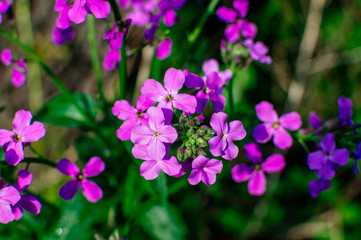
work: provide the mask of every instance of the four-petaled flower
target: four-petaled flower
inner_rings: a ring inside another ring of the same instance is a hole
[[[61,187],[59,191],[59,195],[65,200],[71,200],[75,195],[80,187],[81,187],[83,194],[89,202],[97,202],[103,195],[102,189],[98,185],[92,181],[88,180],[87,178],[99,175],[105,169],[105,165],[103,161],[98,157],[92,157],[84,167],[81,173],[77,165],[71,162],[65,158],[61,159],[57,164],[57,169],[62,173],[69,176],[73,177],[73,179],[69,181]]]
[[[238,140],[242,140],[246,136],[246,132],[241,121],[236,120],[229,123],[229,125],[227,124],[226,119],[228,116],[223,112],[219,112],[214,114],[213,114],[210,122],[211,128],[215,131],[217,135],[211,138],[208,142],[210,147],[210,151],[213,156],[221,156],[225,159],[230,160],[234,159],[238,154],[238,147],[232,141]]]
[[[156,107],[150,107],[147,112],[149,117],[148,125],[139,125],[132,128],[131,133],[131,141],[135,144],[143,145],[147,145],[147,154],[150,159],[155,160],[159,160],[163,159],[166,154],[166,144],[173,143],[177,139],[178,135],[176,129],[170,125],[169,126],[172,116],[172,112],[167,109],[163,109]]]
[[[23,143],[33,142],[37,141],[45,135],[45,128],[43,124],[36,121],[30,124],[32,117],[31,112],[23,110],[19,110],[21,111],[16,112],[15,117],[13,121],[13,131],[2,129],[0,131],[0,146],[3,146],[5,151],[5,158],[9,165],[16,165],[24,159]]]
[[[188,181],[191,185],[195,185],[199,183],[201,181],[205,183],[207,185],[211,185],[215,183],[216,179],[216,173],[220,173],[222,169],[223,166],[222,161],[215,159],[209,159],[204,156],[200,155],[192,161],[192,170],[190,176],[188,177]]]
[[[315,171],[318,176],[324,179],[331,179],[335,174],[335,168],[338,166],[346,165],[348,161],[349,157],[349,152],[345,149],[336,149],[335,139],[335,135],[331,133],[325,135],[325,137],[320,141],[321,150],[316,151],[312,152],[308,155],[307,162],[310,169]]]
[[[245,145],[244,149],[246,157],[253,163],[253,166],[249,166],[245,164],[241,164],[235,165],[232,169],[232,178],[237,182],[241,182],[249,180],[248,185],[248,190],[251,195],[255,195],[260,196],[265,192],[266,188],[266,178],[264,173],[273,173],[281,171],[285,166],[285,161],[283,155],[279,154],[274,154],[270,156],[262,163],[262,157],[260,149],[256,143],[251,142]]]
[[[285,129],[293,130],[297,130],[301,127],[302,123],[301,119],[299,114],[295,112],[288,113],[283,115],[279,118],[277,113],[274,109],[272,104],[266,101],[263,101],[255,106],[257,117],[265,123],[256,126],[253,132],[253,136],[256,141],[260,143],[264,143],[268,142],[273,135],[273,141],[276,146],[281,149],[286,149],[292,146],[293,141],[291,136]]]
[[[142,95],[150,99],[155,102],[159,102],[158,107],[163,108],[167,108],[172,110],[172,107],[182,110],[188,113],[194,113],[197,105],[197,102],[195,97],[188,94],[179,94],[178,92],[182,87],[185,81],[185,77],[183,72],[181,70],[177,70],[173,68],[171,68],[166,71],[164,79],[164,87],[160,83],[153,79],[146,80],[141,90]]]
[[[0,179],[0,207],[0,222],[5,224],[14,220],[16,218],[15,217],[12,211],[12,206],[16,204],[20,199],[20,195],[19,191],[15,188],[14,187],[5,185],[2,179]]]

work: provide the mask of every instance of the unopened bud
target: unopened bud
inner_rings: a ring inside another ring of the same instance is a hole
[[[194,124],[196,125],[200,125],[203,121],[204,120],[204,116],[200,115],[201,116],[194,117]]]
[[[198,149],[197,147],[197,153],[196,151],[197,156],[201,155],[206,156],[206,153],[203,148],[199,147]]]
[[[201,147],[206,147],[208,145],[207,141],[200,137],[198,138],[197,138],[196,142],[197,140],[197,145]]]

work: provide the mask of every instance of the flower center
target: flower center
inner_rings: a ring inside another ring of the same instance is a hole
[[[208,94],[209,94],[210,91],[208,87],[205,87],[204,90],[205,93]]]
[[[280,125],[280,123],[278,122],[274,122],[272,126],[273,128],[277,129]]]
[[[17,142],[21,140],[21,136],[19,134],[15,134],[13,137],[13,139]]]
[[[166,101],[169,102],[174,100],[171,94],[170,94],[166,97]]]
[[[159,132],[155,132],[154,135],[156,137],[158,137],[160,135]]]
[[[255,167],[255,170],[260,170],[261,168],[261,164],[257,164],[253,167]]]
[[[76,177],[77,180],[80,181],[84,179],[85,178],[83,174],[81,173],[79,173]]]
[[[69,6],[73,6],[75,0],[67,0],[66,4]]]
[[[143,118],[143,112],[140,110],[138,110],[137,114],[138,118]]]

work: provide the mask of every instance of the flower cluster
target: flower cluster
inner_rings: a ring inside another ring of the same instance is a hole
[[[15,62],[11,50],[7,48],[6,48],[2,50],[1,55],[1,62],[7,66],[12,65],[13,65],[11,81],[14,87],[20,87],[25,83],[28,72],[28,69],[26,63],[24,59],[20,59]]]

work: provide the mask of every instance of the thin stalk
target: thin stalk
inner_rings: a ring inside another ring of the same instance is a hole
[[[89,42],[91,57],[92,65],[95,77],[97,83],[99,96],[102,103],[102,105],[104,105],[106,101],[104,93],[103,81],[101,65],[98,53],[97,40],[95,18],[92,14],[89,14],[87,19],[88,25],[88,32],[87,37]]]
[[[118,5],[115,0],[109,0],[109,2],[111,6],[112,12],[113,10],[114,17],[116,22],[120,22],[121,20],[121,15],[119,10]]]
[[[56,163],[49,160],[48,159],[40,158],[27,157],[22,160],[22,162],[27,163],[36,163],[52,167],[56,168]],[[8,162],[4,159],[2,159],[1,158],[0,163],[6,163]]]
[[[153,58],[150,71],[150,78],[154,79],[158,81],[159,81],[161,73],[161,65],[162,61],[156,57],[155,50],[154,53]]]
[[[125,94],[127,78],[127,54],[125,49],[126,43],[125,38],[123,38],[123,43],[121,48],[120,49],[121,57],[121,61],[120,61],[118,70],[119,76],[119,91],[120,89],[119,95],[119,99],[123,99],[125,98]]]

